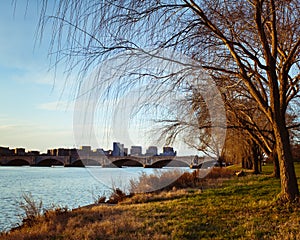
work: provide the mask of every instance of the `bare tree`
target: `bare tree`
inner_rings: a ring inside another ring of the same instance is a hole
[[[80,73],[85,73],[92,67],[108,57],[125,50],[135,50],[146,52],[150,49],[165,48],[183,53],[192,58],[212,76],[224,75],[237,83],[242,82],[260,110],[270,122],[274,133],[275,144],[280,166],[281,184],[281,199],[288,201],[294,200],[299,194],[291,150],[286,118],[286,111],[292,99],[298,94],[300,77],[299,73],[300,29],[300,8],[298,0],[250,0],[234,1],[222,0],[218,1],[210,0],[195,1],[191,0],[149,1],[113,1],[73,0],[61,0],[54,8],[50,8],[48,0],[44,0],[40,23],[42,29],[48,19],[53,20],[53,38],[52,45],[56,51],[55,59],[56,63],[66,59],[70,70],[81,64]],[[54,12],[48,11],[55,8]],[[50,14],[50,18],[44,17]]]
[[[216,148],[215,141],[211,141],[211,128],[217,127],[211,124],[209,111],[201,94],[202,85],[198,86],[194,85],[184,91],[190,93],[190,95],[186,95],[186,99],[179,102],[174,102],[171,107],[179,111],[173,119],[161,119],[159,122],[164,125],[160,128],[161,134],[161,138],[166,139],[168,143],[172,142],[180,135],[189,146],[205,153],[212,153],[221,161],[225,160],[231,162],[238,163],[242,163],[243,167],[249,168],[253,168],[255,173],[259,173],[262,159],[262,152],[270,160],[274,163],[273,177],[280,178],[278,157],[276,150],[274,134],[271,124],[264,114],[260,110],[257,104],[251,97],[242,83],[237,84],[229,79],[214,79],[222,93],[224,106],[226,108],[227,120],[227,133],[224,147],[220,156],[220,149]],[[289,109],[287,116],[287,127],[291,132],[291,139],[298,139],[294,133],[298,126],[295,110]],[[184,106],[184,108],[179,108],[175,106]],[[293,108],[299,106],[293,104]]]
[[[212,135],[212,129],[217,127],[211,120],[210,114],[214,114],[214,111],[209,110],[203,98],[203,85],[198,86],[194,85],[184,91],[190,93],[185,95],[186,99],[176,102],[176,101],[170,106],[178,112],[171,120],[169,114],[167,119],[161,119],[159,122],[163,125],[160,130],[161,134],[161,138],[166,139],[168,143],[172,143],[180,135],[189,146],[214,158],[222,163],[224,161],[235,163],[242,163],[243,167],[253,169],[255,173],[259,173],[262,156],[262,149],[268,157],[269,156],[274,142],[274,138],[268,121],[259,110],[256,103],[249,96],[242,86],[236,86],[232,89],[223,90],[223,101],[227,114],[227,124],[223,126],[227,128],[226,140],[224,139],[221,147],[217,137]],[[230,85],[224,78],[219,84],[219,88],[226,86],[225,82]],[[213,96],[207,101],[212,101]],[[184,106],[183,108],[175,106]]]
[[[205,86],[202,82],[200,85],[192,84],[194,85],[189,85],[182,90],[186,93],[181,99],[173,101],[173,102],[170,106],[176,114],[164,116],[159,116],[158,122],[160,127],[157,127],[159,138],[167,143],[172,145],[176,139],[180,139],[185,142],[187,146],[198,151],[221,164],[221,154],[225,139],[226,121],[217,123],[213,121],[213,117],[211,115],[215,114],[215,111],[221,111],[221,109],[209,107],[206,103],[211,102],[218,102],[217,97],[207,89],[213,86]],[[222,127],[224,131],[217,131],[221,129]]]

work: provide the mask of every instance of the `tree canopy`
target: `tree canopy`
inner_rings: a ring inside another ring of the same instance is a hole
[[[68,70],[77,69],[79,65],[79,73],[84,75],[92,68],[111,57],[124,52],[137,55],[142,53],[150,59],[161,56],[155,55],[155,50],[166,49],[183,54],[196,62],[198,67],[213,79],[231,79],[222,85],[221,92],[228,93],[231,88],[241,87],[258,107],[259,111],[270,124],[274,136],[275,150],[279,158],[282,191],[281,198],[288,201],[295,199],[299,194],[294,168],[286,117],[287,111],[294,99],[299,97],[300,67],[300,5],[299,0],[216,0],[198,0],[141,1],[125,0],[121,1],[69,0],[61,0],[54,6],[49,7],[49,2],[44,0],[39,25],[42,31],[47,21],[51,21],[53,28],[52,50],[57,64],[64,60],[68,65]],[[167,82],[177,86],[184,83],[184,75],[178,76],[178,72],[161,76],[159,71],[153,72],[138,72],[137,83],[146,76],[159,85]],[[139,64],[136,69],[130,68],[129,76],[138,71]],[[185,74],[190,74],[191,68]],[[185,67],[180,73],[187,70]]]

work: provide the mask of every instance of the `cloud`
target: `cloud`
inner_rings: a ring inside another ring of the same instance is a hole
[[[37,105],[37,107],[38,109],[50,111],[72,111],[74,108],[74,102],[72,101],[56,101],[52,102],[44,103]]]
[[[10,130],[15,128],[19,126],[15,124],[8,124],[6,125],[0,125],[0,130]]]

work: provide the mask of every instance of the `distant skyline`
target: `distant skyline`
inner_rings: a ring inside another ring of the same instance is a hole
[[[76,83],[70,84],[73,76],[65,87],[65,77],[62,72],[65,66],[59,66],[55,76],[54,70],[49,70],[50,64],[48,53],[51,36],[50,30],[46,29],[41,44],[37,40],[36,33],[39,14],[37,0],[32,1],[16,1],[16,8],[12,5],[11,1],[0,1],[0,85],[0,104],[1,109],[0,118],[0,146],[15,148],[21,147],[31,150],[37,150],[44,152],[48,149],[61,147],[66,148],[78,147],[73,136],[73,123],[74,103],[73,99],[76,87]],[[119,136],[113,136],[110,134],[112,130],[103,125],[103,121],[100,120],[96,122],[98,125],[97,133],[99,133],[98,140],[98,146],[91,146],[94,148],[100,148],[110,149],[112,142],[119,140]],[[121,140],[126,145],[140,145],[144,146],[157,145],[159,149],[163,148],[157,143],[145,138],[145,134],[138,130],[144,127],[132,127],[128,130],[132,139],[126,142],[121,136]],[[181,152],[194,152],[174,143],[174,147]],[[95,115],[101,118],[101,114]]]
[[[70,149],[68,150],[74,149],[79,150],[83,148],[87,148],[91,147],[90,149],[91,151],[95,151],[101,149],[105,151],[113,151],[114,147],[114,144],[120,144],[120,142],[112,142],[110,147],[106,149],[100,146],[96,148],[94,148],[90,146],[84,145],[86,146],[77,146],[76,148],[70,147],[65,147],[47,148],[46,151],[42,151],[39,149],[30,149],[24,148],[25,152],[39,151],[41,153],[47,153],[48,150],[59,149]],[[142,152],[140,153],[145,154],[146,154],[148,149],[149,149],[149,147],[153,148],[154,146],[158,152],[159,147],[155,146],[151,145],[151,146],[127,146],[123,144],[124,149],[126,148],[128,151],[129,154],[132,147],[141,147]],[[2,149],[5,148],[9,148],[9,150],[23,149],[23,147],[19,147],[1,146],[0,144],[0,150]],[[163,150],[165,146],[160,149]],[[170,146],[172,149],[174,148]],[[0,151],[0,155],[1,155],[1,151]],[[169,148],[169,146],[166,147]],[[176,151],[176,149],[173,150]],[[4,150],[7,151],[6,149]]]

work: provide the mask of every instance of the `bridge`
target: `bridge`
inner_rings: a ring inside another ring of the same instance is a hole
[[[0,165],[3,166],[27,166],[25,165],[32,166],[45,166],[60,165],[64,166],[68,164],[70,156],[52,156],[48,155],[32,156],[28,156],[24,155],[24,156],[19,155],[13,156],[1,156],[0,159]]]
[[[92,166],[107,167],[138,167],[151,168],[174,167],[186,167],[197,168],[201,167],[203,163],[203,159],[197,158],[196,160],[194,156],[106,156],[102,155],[94,156],[82,156],[78,157],[66,156],[53,156],[49,155],[27,156],[13,155],[15,156],[0,156],[0,166],[49,166],[82,167]]]

